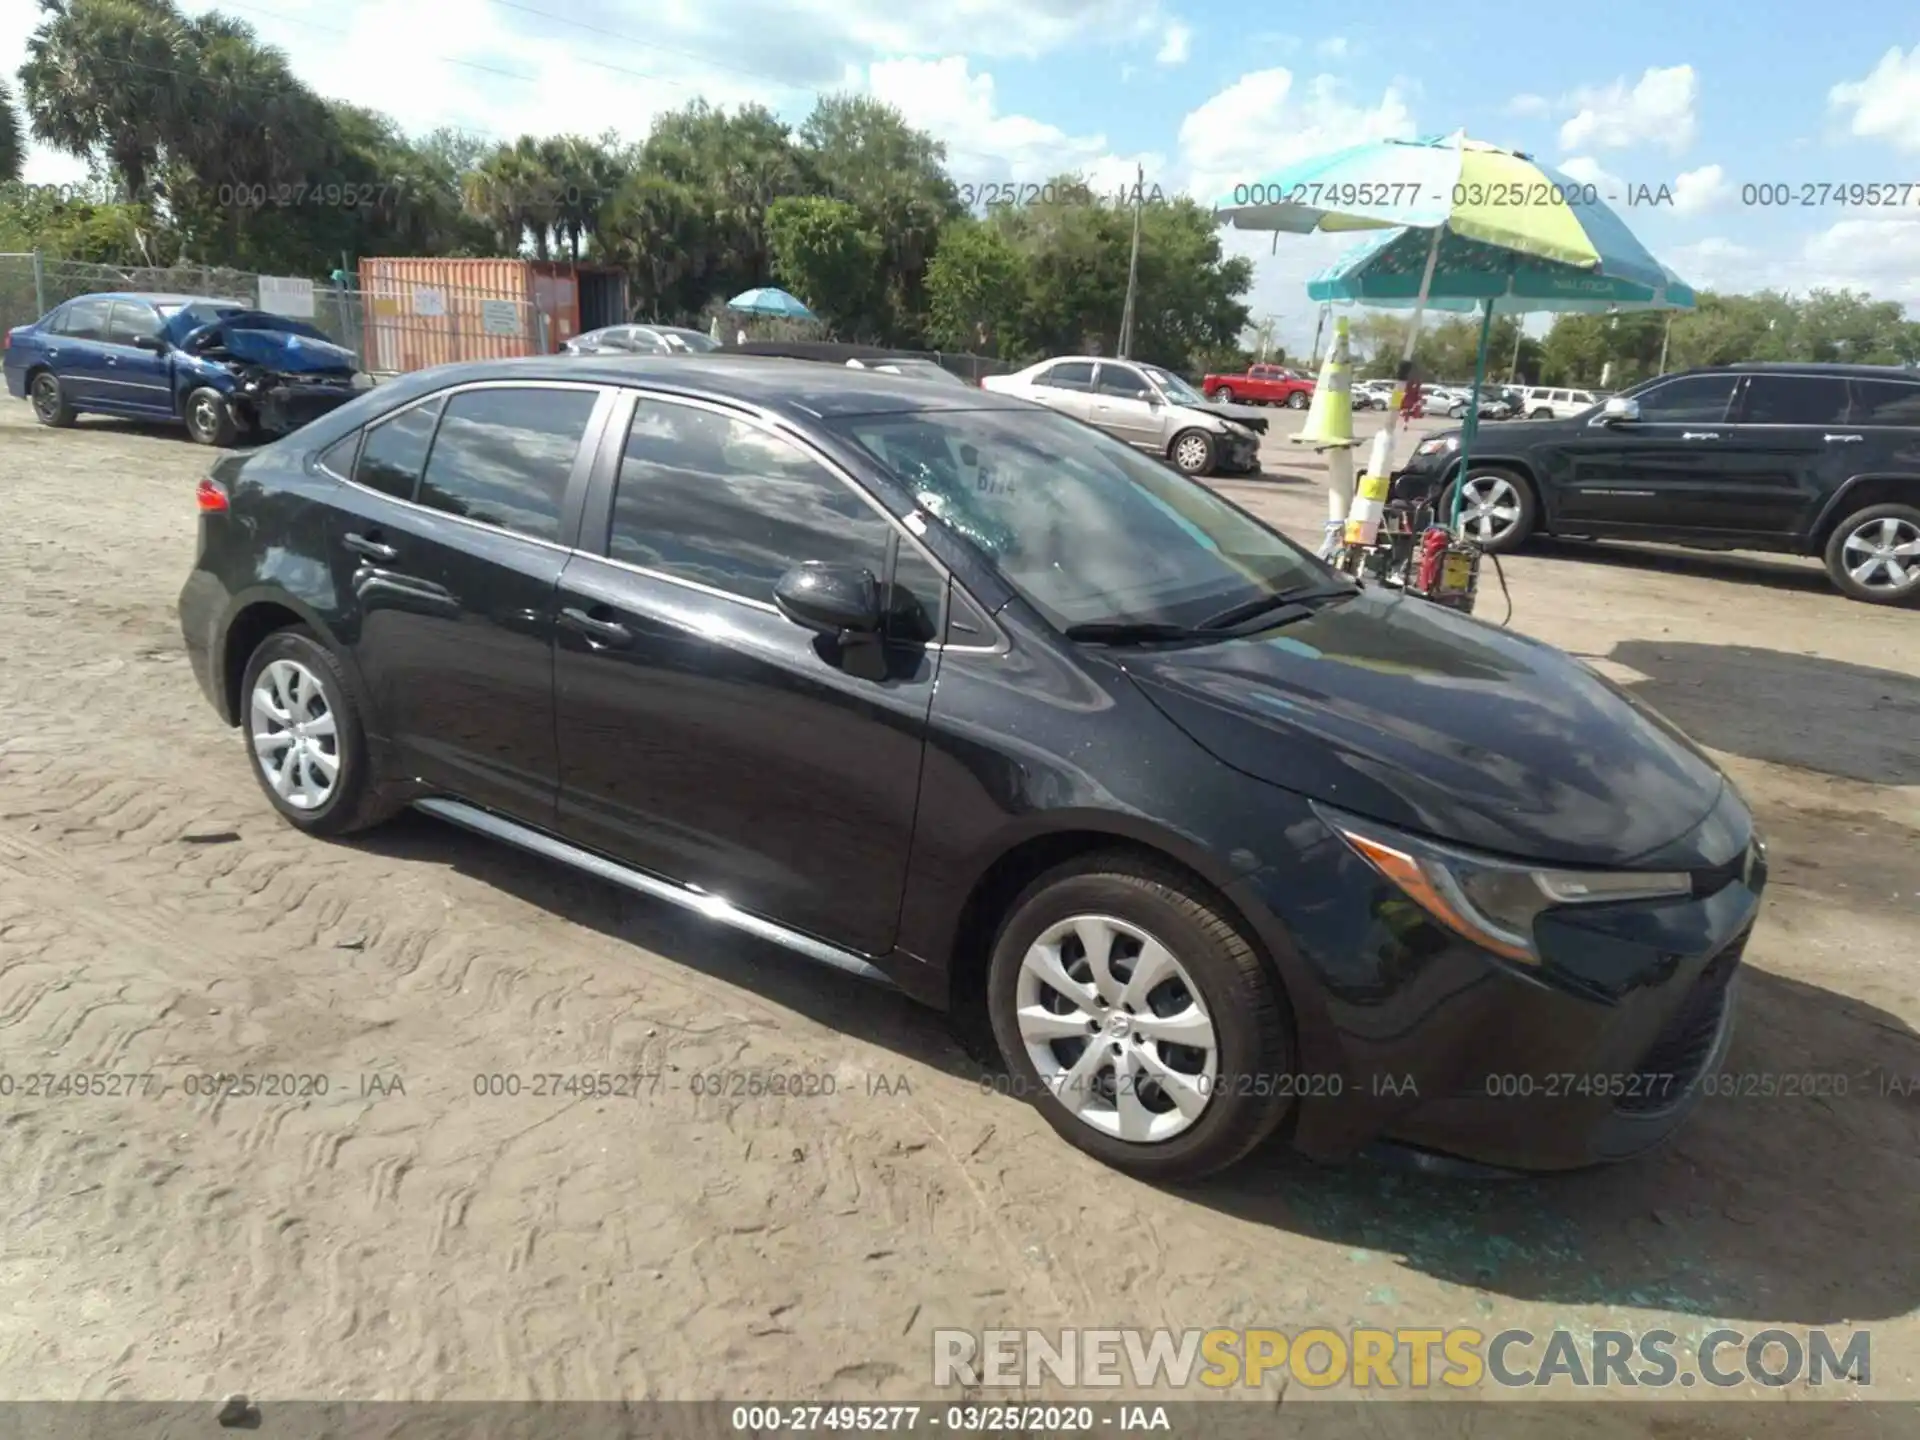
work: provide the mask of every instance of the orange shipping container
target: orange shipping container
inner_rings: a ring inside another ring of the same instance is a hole
[[[579,331],[579,285],[570,263],[506,259],[372,257],[360,261],[359,278],[363,295],[366,367],[377,373],[401,373],[456,362],[554,353]]]

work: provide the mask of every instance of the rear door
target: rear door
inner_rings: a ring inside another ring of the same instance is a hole
[[[141,349],[136,341],[158,342],[164,332],[159,312],[149,303],[124,299],[113,302],[103,349],[102,395],[112,394],[128,411],[144,414],[172,416],[175,412],[171,381],[172,360],[154,349]]]
[[[591,384],[488,382],[442,392],[369,427],[352,463],[354,485],[342,486],[331,549],[340,583],[358,599],[358,628],[349,641],[371,692],[372,706],[402,771],[432,788],[549,828],[558,774],[553,705],[555,589],[576,533],[592,437],[614,395]],[[329,467],[349,464],[327,452]]]
[[[1087,422],[1092,422],[1095,399],[1094,392],[1094,361],[1064,361],[1052,365],[1035,376],[1031,383],[1035,387],[1032,398],[1052,408]]]
[[[1610,421],[1598,413],[1575,429],[1565,444],[1567,482],[1558,488],[1555,527],[1591,525],[1597,530],[1630,529],[1635,527],[1684,528],[1679,517],[1706,514],[1724,493],[1731,427],[1727,418],[1739,376],[1730,372],[1679,376],[1634,394],[1641,412],[1637,421]]]
[[[1159,453],[1171,437],[1164,434],[1167,406],[1155,403],[1157,392],[1134,366],[1104,360],[1096,369],[1092,420],[1099,428],[1144,450]]]
[[[866,954],[882,954],[894,943],[912,829],[948,577],[852,479],[802,444],[743,414],[708,404],[639,394],[620,443],[603,445],[578,554],[560,583],[557,676],[561,832],[583,844],[787,926]],[[862,565],[892,589],[894,624],[887,645],[839,647],[782,617],[771,598],[779,576],[806,560]]]
[[[69,402],[87,409],[111,410],[124,408],[107,396],[106,341],[111,319],[112,301],[104,297],[84,297],[69,304],[60,322],[59,334],[50,338],[47,354]]]
[[[1698,509],[1681,511],[1678,522],[1692,529],[1777,540],[1809,531],[1823,497],[1832,494],[1846,477],[1865,437],[1848,423],[1851,398],[1846,379],[1840,376],[1756,373],[1747,377],[1738,395],[1724,463],[1718,469],[1718,486],[1696,492]]]

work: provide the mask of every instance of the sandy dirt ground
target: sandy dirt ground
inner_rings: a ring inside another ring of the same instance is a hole
[[[734,1398],[924,1398],[934,1327],[1428,1325],[1534,1329],[1835,1327],[1873,1332],[1873,1398],[1920,1397],[1920,994],[1920,616],[1843,601],[1810,562],[1559,544],[1505,562],[1514,626],[1586,656],[1634,687],[1714,750],[1754,802],[1775,852],[1772,899],[1753,943],[1730,1073],[1834,1076],[1821,1095],[1717,1097],[1658,1155],[1595,1175],[1488,1186],[1264,1154],[1224,1179],[1181,1194],[1133,1183],[1070,1150],[961,1051],[940,1018],[887,994],[418,816],[350,845],[308,840],[277,821],[191,680],[173,608],[194,544],[193,485],[210,457],[178,436],[95,420],[52,433],[0,405],[0,1072],[0,1398]],[[1274,437],[1266,478],[1222,487],[1307,539],[1324,511],[1316,463]],[[635,1070],[661,1074],[661,1087],[627,1099],[478,1094],[475,1077]],[[696,1096],[692,1076],[737,1069],[834,1077],[832,1097]],[[325,1096],[197,1098],[191,1077],[229,1071],[327,1078]],[[158,1096],[26,1095],[28,1075],[154,1075]],[[1505,603],[1492,582],[1481,613],[1498,621]],[[1838,1398],[1797,1384],[1774,1398]]]

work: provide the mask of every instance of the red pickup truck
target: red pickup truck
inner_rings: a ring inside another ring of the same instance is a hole
[[[1257,404],[1284,404],[1296,409],[1305,409],[1310,403],[1315,387],[1314,380],[1277,365],[1252,365],[1245,374],[1225,375],[1209,374],[1203,377],[1202,391],[1208,398],[1219,402]]]

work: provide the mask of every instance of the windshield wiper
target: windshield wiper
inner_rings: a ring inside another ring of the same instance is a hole
[[[1195,628],[1208,632],[1228,630],[1248,621],[1263,617],[1269,624],[1285,623],[1312,614],[1306,602],[1348,597],[1358,592],[1356,586],[1342,585],[1321,587],[1299,587],[1261,596],[1230,608],[1204,620]],[[1299,613],[1290,615],[1280,613],[1290,608],[1296,609]]]
[[[1070,625],[1062,632],[1068,640],[1118,645],[1182,640],[1196,638],[1197,632],[1187,627],[1161,622],[1129,621],[1103,621]]]

